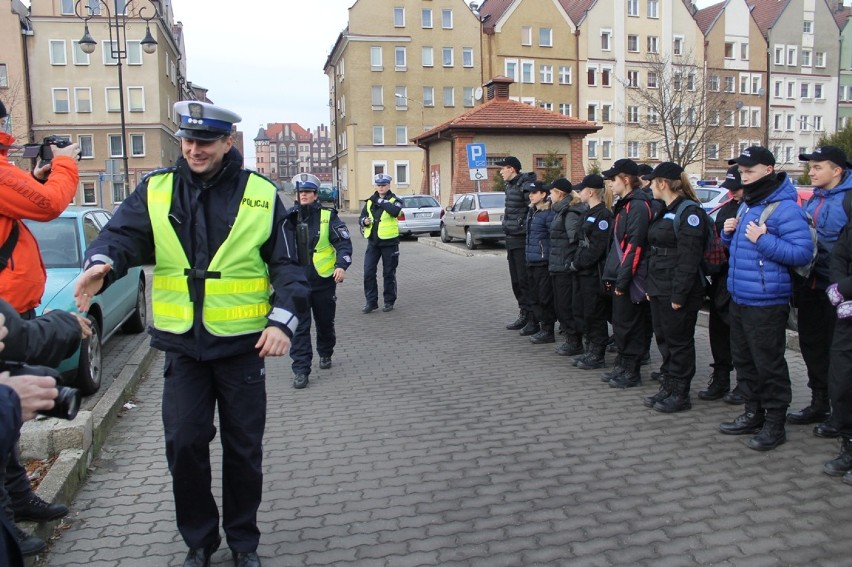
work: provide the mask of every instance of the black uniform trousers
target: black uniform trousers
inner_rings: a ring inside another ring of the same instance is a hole
[[[638,304],[632,302],[628,291],[620,296],[612,295],[612,324],[616,345],[621,356],[623,367],[638,373],[641,358],[648,348],[650,339],[648,317],[651,313],[646,301]]]
[[[696,356],[694,335],[697,318],[699,303],[694,306],[686,305],[677,310],[673,309],[671,305],[671,296],[653,296],[650,300],[654,335],[662,358],[660,372],[669,377],[690,382],[696,371]]]
[[[834,333],[830,351],[829,380],[829,393],[832,410],[830,421],[838,430],[843,437],[852,439],[852,319],[836,319]]]
[[[738,304],[732,300],[729,307],[732,358],[737,374],[738,387],[748,402],[759,404],[762,409],[784,411],[788,408],[792,398],[792,394],[788,368],[785,358],[786,342],[786,324],[789,313],[789,304],[768,306],[750,306]]]
[[[320,357],[332,357],[336,343],[335,323],[336,307],[336,283],[332,277],[320,278],[310,278],[311,292],[309,298],[309,304],[316,326],[317,352]],[[311,317],[309,313],[299,319],[299,324],[292,340],[290,352],[292,360],[292,369],[294,374],[301,374],[310,375],[311,369],[313,350],[311,342]]]
[[[527,271],[530,282],[530,296],[533,301],[532,307],[535,318],[537,322],[543,325],[553,327],[556,319],[554,308],[554,302],[552,282],[547,264],[540,265],[527,265]]]
[[[511,237],[507,237],[506,244],[507,256],[512,290],[518,304],[519,309],[529,314],[532,314],[533,306],[530,295],[530,282],[527,270],[525,248],[525,244],[523,239],[519,240],[516,244]]]
[[[709,298],[709,305],[708,330],[711,353],[713,360],[711,367],[722,372],[731,372],[733,368],[731,349],[731,339],[729,321],[729,313],[730,300],[724,305],[719,305],[717,299],[720,287],[727,285],[725,276],[713,277],[711,283],[707,288],[707,294]]]
[[[385,305],[394,305],[397,298],[397,289],[396,272],[399,261],[399,245],[379,246],[370,242],[365,253],[364,262],[364,289],[367,305],[378,305],[378,288],[377,277],[378,261],[382,260],[383,288],[383,297]]]
[[[188,548],[199,548],[215,542],[219,528],[219,513],[211,488],[210,442],[215,438],[214,411],[218,406],[221,445],[223,449],[222,466],[222,523],[229,547],[236,552],[251,552],[256,550],[260,536],[256,518],[262,495],[262,440],[265,426],[266,400],[264,360],[255,352],[216,360],[200,361],[182,354],[165,352],[162,410],[167,460],[172,477],[178,528]]]
[[[574,306],[575,296],[579,295],[578,275],[573,272],[553,272],[551,276],[553,295],[553,305],[556,318],[559,322],[566,339],[573,337],[580,338],[583,332],[583,324],[582,311],[576,311]]]
[[[573,308],[575,315],[580,317],[582,321],[581,331],[592,346],[605,347],[608,341],[608,331],[607,322],[609,315],[609,303],[606,296],[602,292],[600,279],[596,273],[588,274],[576,273],[574,277],[575,281],[575,290],[573,300]]]
[[[834,329],[837,318],[835,309],[831,304],[824,290],[804,288],[797,291],[796,302],[798,309],[798,330],[800,350],[808,371],[808,387],[813,391],[827,391],[828,384],[830,349],[833,341]]]

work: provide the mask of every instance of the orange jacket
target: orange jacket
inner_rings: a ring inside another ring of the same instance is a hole
[[[42,184],[30,174],[9,163],[7,156],[8,150],[0,150],[0,246],[8,239],[13,223],[19,224],[18,242],[5,269],[0,272],[0,296],[12,305],[21,314],[39,305],[44,291],[46,274],[37,243],[33,235],[19,219],[29,219],[37,221],[48,221],[57,217],[68,205],[76,194],[79,176],[76,161],[68,156],[56,156],[52,161],[52,167],[47,181]],[[8,133],[0,132],[0,144],[7,146],[14,144],[14,139]]]

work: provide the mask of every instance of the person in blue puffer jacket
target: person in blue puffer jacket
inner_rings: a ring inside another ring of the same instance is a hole
[[[802,409],[787,415],[787,422],[794,424],[818,424],[814,429],[814,434],[820,437],[837,437],[838,431],[831,423],[828,384],[830,349],[834,333],[835,309],[831,304],[825,291],[830,283],[830,258],[832,250],[848,220],[843,204],[846,194],[852,187],[852,176],[849,172],[846,154],[839,148],[832,146],[823,146],[815,149],[812,154],[800,154],[798,159],[808,162],[809,175],[815,188],[812,196],[806,204],[806,210],[813,220],[818,236],[818,251],[815,265],[810,278],[795,290],[794,298],[797,309],[797,325],[801,353],[807,368],[808,386],[811,391],[811,404]]]
[[[541,181],[535,181],[530,186],[530,208],[527,219],[525,257],[530,289],[530,294],[535,320],[539,326],[539,331],[529,337],[530,342],[536,344],[555,343],[554,327],[556,319],[554,305],[552,284],[549,271],[550,243],[550,227],[555,216],[548,198],[549,192]]]
[[[730,251],[727,287],[731,294],[730,317],[732,356],[740,387],[746,400],[744,413],[733,421],[720,424],[721,433],[736,435],[758,433],[748,443],[750,448],[762,451],[772,450],[786,441],[785,421],[792,394],[788,368],[784,356],[786,345],[786,323],[789,313],[789,301],[793,292],[793,280],[788,268],[807,264],[811,260],[813,248],[808,221],[804,211],[797,203],[797,191],[785,174],[774,172],[775,158],[769,150],[759,146],[752,146],[743,150],[740,156],[729,161],[730,165],[738,164],[744,191],[743,202],[736,217],[726,220],[721,238]],[[767,204],[780,202],[763,224],[758,221]]]

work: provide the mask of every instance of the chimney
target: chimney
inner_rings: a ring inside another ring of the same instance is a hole
[[[509,87],[514,81],[506,76],[498,75],[485,85],[487,92],[487,100],[491,100],[495,99],[500,100],[508,100],[509,96]]]

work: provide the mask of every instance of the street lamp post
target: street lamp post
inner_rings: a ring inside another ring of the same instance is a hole
[[[90,33],[88,26],[89,20],[100,14],[100,5],[106,9],[110,43],[110,57],[116,61],[118,75],[119,103],[123,168],[124,172],[124,197],[126,197],[129,184],[129,168],[123,83],[123,62],[127,57],[126,30],[128,17],[127,8],[130,3],[125,0],[114,0],[112,12],[106,0],[77,0],[75,7],[75,13],[84,23],[84,34],[78,42],[81,50],[87,54],[92,54],[96,50],[97,42]],[[144,52],[151,55],[156,51],[158,43],[151,33],[150,28],[150,21],[161,16],[158,9],[159,0],[147,0],[153,8],[152,16],[145,17],[146,6],[139,8],[136,13],[129,14],[130,17],[138,17],[145,21],[146,27],[146,34],[140,43]],[[85,14],[81,13],[81,9],[85,10]]]

